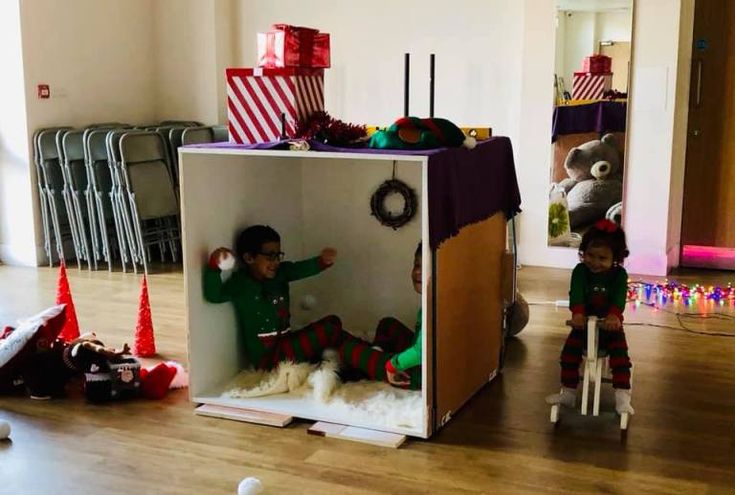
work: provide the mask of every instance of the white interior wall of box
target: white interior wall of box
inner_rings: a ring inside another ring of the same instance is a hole
[[[220,246],[233,247],[236,235],[242,228],[259,223],[271,225],[280,233],[286,259],[295,260],[317,255],[324,246],[335,247],[338,251],[337,264],[318,276],[291,284],[292,327],[296,328],[329,314],[339,315],[346,330],[370,341],[380,318],[394,315],[412,329],[419,305],[426,305],[426,295],[420,297],[413,291],[410,274],[417,242],[423,238],[424,287],[430,268],[428,230],[426,156],[364,155],[332,153],[289,152],[221,149],[182,149],[180,153],[182,218],[190,374],[190,394],[194,402],[228,405],[288,414],[297,417],[371,428],[371,424],[352,424],[349,417],[333,417],[328,407],[284,395],[246,399],[225,399],[220,397],[224,387],[244,366],[243,343],[239,338],[231,304],[210,304],[202,298],[202,272],[211,251]],[[395,162],[396,176],[414,188],[419,199],[418,211],[412,222],[397,230],[382,226],[370,213],[370,196],[383,181],[392,177]],[[416,436],[429,437],[426,385],[423,392],[424,418],[422,431],[379,427],[383,430]],[[307,294],[316,297],[316,306],[307,312],[298,303]],[[423,333],[425,354],[427,346],[427,332]],[[427,385],[427,369],[425,365],[423,383]],[[423,310],[424,329],[428,312]]]

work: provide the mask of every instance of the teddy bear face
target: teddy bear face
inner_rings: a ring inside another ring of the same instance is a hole
[[[622,159],[612,134],[607,134],[600,140],[595,140],[584,143],[572,149],[567,156],[564,166],[567,173],[570,178],[578,182],[591,179],[596,178],[593,174],[593,167],[600,162],[605,162],[609,165],[609,169],[604,177],[608,179],[617,179],[622,180]]]

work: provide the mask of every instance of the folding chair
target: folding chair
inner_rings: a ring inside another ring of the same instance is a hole
[[[59,157],[59,150],[56,139],[58,133],[66,133],[66,128],[40,131],[37,140],[39,162],[44,190],[47,202],[50,225],[50,231],[53,232],[57,255],[59,260],[65,260],[64,249],[64,240],[71,240],[74,246],[76,256],[77,242],[74,226],[74,211],[69,193],[66,187],[65,175]],[[78,264],[81,261],[77,257]]]
[[[211,126],[203,126],[201,127],[191,127],[184,130],[182,134],[182,145],[209,143],[215,142],[214,132]]]
[[[170,148],[170,155],[172,159],[172,166],[174,185],[178,188],[179,179],[178,156],[178,149],[182,144],[182,137],[186,127],[172,127],[169,131],[169,135],[168,140]]]
[[[176,243],[180,240],[179,219],[179,205],[174,191],[170,165],[165,141],[159,132],[129,132],[120,138],[120,153],[122,164],[122,175],[128,198],[138,244],[138,250],[141,255],[145,272],[148,271],[149,246],[158,245],[164,259],[166,246],[170,249],[173,262],[178,260],[178,249]]]
[[[174,120],[164,120],[159,123],[160,126],[172,126],[195,127],[200,127],[204,125],[200,122],[196,121]]]
[[[114,258],[108,226],[114,227],[116,244],[122,265],[123,272],[126,271],[127,256],[125,242],[124,225],[115,196],[115,179],[114,168],[109,161],[107,146],[107,136],[112,131],[105,129],[95,129],[86,133],[85,143],[88,169],[92,172],[90,177],[97,215],[97,225],[99,226],[102,244],[102,254],[108,265],[108,270],[111,271]]]
[[[44,175],[41,166],[41,161],[39,145],[39,137],[42,132],[53,132],[69,128],[62,127],[54,127],[52,128],[43,128],[36,131],[33,136],[34,156],[34,162],[42,221],[42,226],[44,238],[44,251],[49,262],[49,267],[53,266],[53,259],[51,247],[52,239],[52,234],[50,222],[49,202],[47,196]]]
[[[213,136],[213,142],[229,142],[229,130],[227,126],[221,125],[212,126]]]
[[[122,162],[119,145],[121,137],[132,130],[126,130],[119,129],[108,132],[106,138],[106,146],[108,161],[113,179],[113,198],[120,216],[122,227],[122,232],[124,239],[124,244],[127,249],[127,254],[132,264],[134,272],[137,273],[137,265],[142,264],[142,259],[138,250],[136,231],[134,227],[122,169]]]
[[[83,141],[83,131],[79,130],[65,132],[61,140],[61,148],[63,155],[63,168],[66,178],[66,189],[70,195],[74,214],[74,220],[78,242],[78,253],[82,259],[86,259],[90,271],[94,262],[96,266],[94,239],[92,236],[94,231],[94,211],[87,193],[88,185],[88,176],[85,161]]]

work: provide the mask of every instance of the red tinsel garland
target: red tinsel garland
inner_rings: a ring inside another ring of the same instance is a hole
[[[347,123],[333,118],[326,111],[319,111],[314,113],[307,119],[298,123],[295,138],[302,139],[311,139],[335,146],[341,146],[354,144],[366,138],[367,134],[366,126]]]

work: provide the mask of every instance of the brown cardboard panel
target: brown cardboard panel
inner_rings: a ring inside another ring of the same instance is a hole
[[[498,367],[502,332],[502,267],[506,241],[506,219],[501,212],[486,220],[463,228],[458,235],[442,244],[437,252],[437,298],[435,307],[437,312],[436,342],[436,392],[437,416],[434,423],[440,426],[485,384]]]

